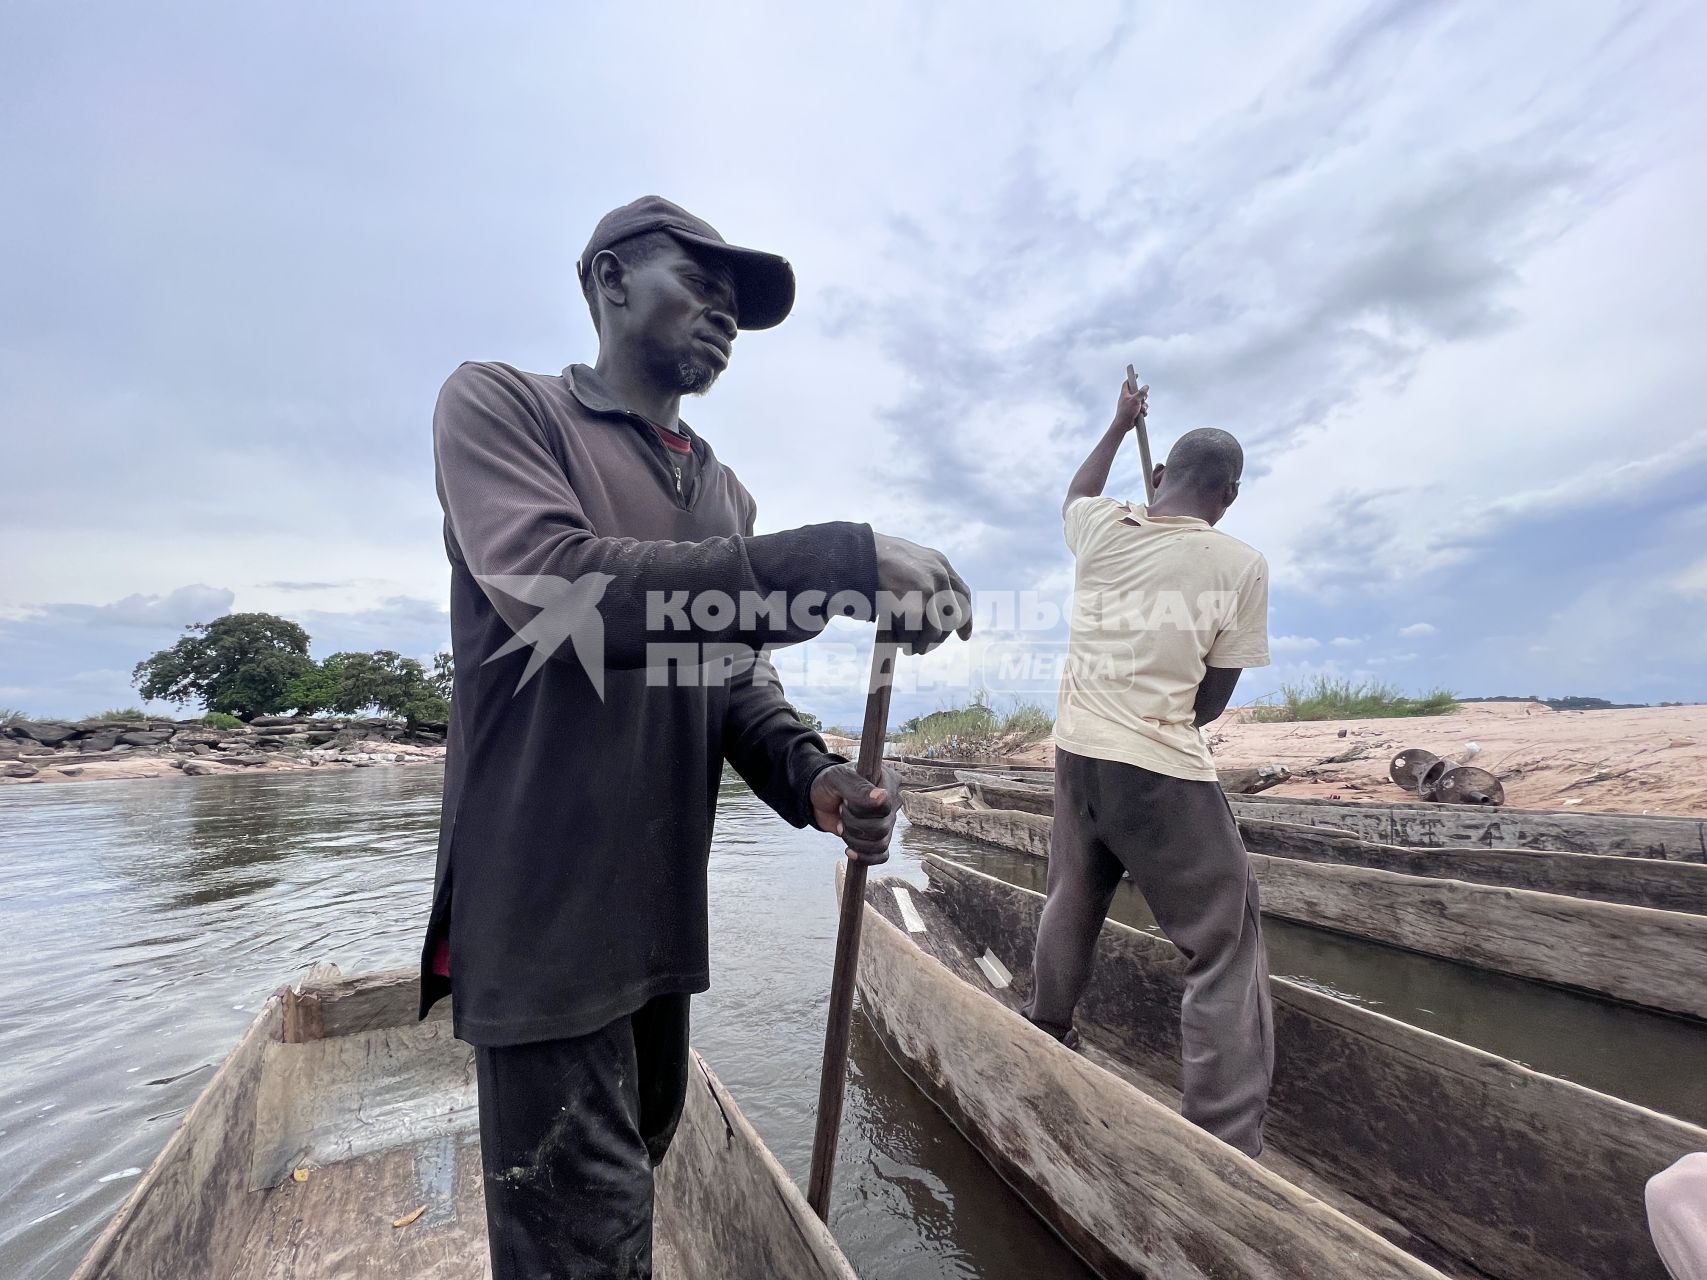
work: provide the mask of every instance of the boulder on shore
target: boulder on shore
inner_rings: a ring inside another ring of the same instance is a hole
[[[46,746],[56,746],[77,734],[75,725],[63,722],[52,722],[18,721],[9,727],[14,736],[24,737]]]
[[[173,729],[146,729],[126,732],[119,735],[118,742],[135,746],[154,746],[169,741],[173,735]]]

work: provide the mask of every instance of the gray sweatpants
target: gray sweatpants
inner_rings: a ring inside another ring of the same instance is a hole
[[[1058,749],[1047,902],[1039,926],[1029,1018],[1048,1027],[1067,1029],[1090,977],[1095,944],[1123,871],[1129,872],[1162,930],[1187,960],[1181,1019],[1185,1117],[1251,1156],[1262,1151],[1262,1127],[1273,1073],[1273,1026],[1257,884],[1231,811],[1218,783],[1177,779],[1120,762],[1086,758]]]

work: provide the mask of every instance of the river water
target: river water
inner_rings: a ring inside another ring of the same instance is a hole
[[[267,996],[319,959],[353,972],[414,964],[430,898],[442,771],[433,765],[343,771],[16,787],[0,791],[0,1244],[0,1278],[40,1280],[68,1275]],[[713,990],[695,1001],[692,1037],[786,1169],[803,1185],[808,1167],[836,924],[833,878],[840,847],[831,836],[788,828],[729,774],[723,789],[711,870]],[[857,1023],[831,1223],[857,1271],[873,1279],[1088,1277],[1088,1274],[909,1083],[864,1026]],[[917,861],[898,849],[885,872],[916,870]]]
[[[47,1280],[68,1274],[270,992],[320,959],[352,972],[413,964],[429,899],[442,772],[423,767],[7,788],[0,792],[0,1263],[5,1280]],[[713,990],[695,1001],[693,1038],[797,1182],[807,1173],[836,920],[832,883],[839,847],[830,836],[787,828],[730,775],[724,785],[711,868]],[[857,1271],[872,1280],[1085,1278],[1088,1274],[908,1082],[857,1017],[831,1224]],[[1693,1120],[1707,1121],[1707,1029],[1273,921],[1265,926],[1275,973],[1300,976],[1416,1023]],[[904,829],[885,873],[918,878],[923,853],[954,855],[1018,883],[1035,883],[1043,864],[921,829]],[[1134,925],[1147,923],[1140,898],[1123,894],[1114,913]]]

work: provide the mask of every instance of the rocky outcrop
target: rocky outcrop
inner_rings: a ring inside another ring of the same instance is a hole
[[[443,728],[410,727],[397,720],[266,716],[235,730],[218,729],[199,721],[22,721],[0,726],[0,784],[185,774],[194,777],[263,770],[353,767],[432,761],[443,757]]]

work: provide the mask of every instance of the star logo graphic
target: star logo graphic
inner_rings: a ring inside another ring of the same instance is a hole
[[[615,575],[592,571],[570,581],[551,575],[474,575],[483,586],[539,608],[540,612],[484,661],[489,663],[528,646],[533,650],[516,687],[518,693],[567,641],[602,701],[604,697],[604,624],[597,606]]]

